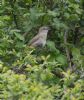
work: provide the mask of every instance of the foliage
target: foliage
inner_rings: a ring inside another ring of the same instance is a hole
[[[0,3],[0,99],[3,100],[83,100],[84,96],[84,80],[83,82],[84,74],[84,41],[84,36],[83,38],[84,32],[84,1],[82,0],[1,0]],[[48,40],[46,46],[40,50],[34,48],[30,48],[27,44],[30,39],[36,34],[40,26],[45,26],[45,25],[51,27],[51,31],[48,35]]]

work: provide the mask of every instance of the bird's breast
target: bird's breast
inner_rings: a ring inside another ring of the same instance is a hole
[[[46,43],[46,39],[40,38],[40,44],[41,42],[44,47]]]

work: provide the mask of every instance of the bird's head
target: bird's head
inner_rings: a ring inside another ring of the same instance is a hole
[[[47,32],[51,29],[47,26],[42,26],[44,27],[40,27],[39,32],[40,33],[49,33]]]

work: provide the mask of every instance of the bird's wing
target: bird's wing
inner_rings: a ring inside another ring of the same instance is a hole
[[[29,41],[29,45],[30,45],[35,42],[39,39],[39,35],[36,35],[34,38]]]
[[[42,41],[39,39],[38,40],[32,43],[31,46],[36,47],[42,47],[43,45]]]

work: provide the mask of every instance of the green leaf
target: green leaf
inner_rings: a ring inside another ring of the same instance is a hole
[[[59,15],[60,14],[55,11],[52,11],[48,10],[48,15],[55,17]]]
[[[66,57],[63,55],[62,54],[58,55],[58,57],[56,59],[57,61],[64,65],[67,63]]]
[[[14,32],[15,36],[20,40],[24,41],[24,38],[21,34]]]
[[[49,49],[54,50],[56,50],[55,45],[55,43],[51,41],[47,41],[47,47],[48,45]]]
[[[53,41],[47,41],[47,47],[48,47],[50,51],[54,51],[58,53],[60,52],[58,51],[60,50],[56,49],[55,44]]]
[[[20,41],[21,42],[18,41],[15,46],[17,48],[23,48],[24,47],[24,43]]]
[[[13,34],[18,33],[21,31],[17,29],[13,29],[11,30],[10,30],[9,34]]]
[[[72,54],[75,58],[76,57],[80,56],[80,49],[76,48],[72,48]]]

